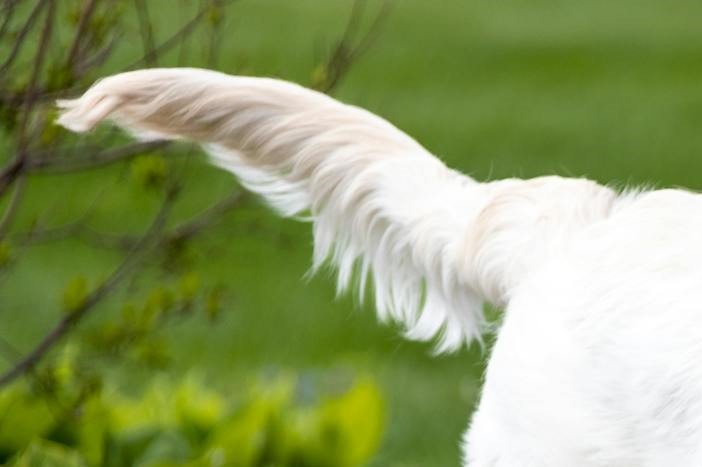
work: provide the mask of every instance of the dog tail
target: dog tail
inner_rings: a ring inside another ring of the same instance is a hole
[[[57,102],[62,111],[57,123],[76,132],[88,131],[107,118],[142,139],[190,139],[202,144],[218,165],[236,174],[247,188],[260,194],[285,216],[309,214],[314,224],[314,269],[329,261],[338,269],[338,289],[343,292],[351,283],[357,283],[362,297],[368,277],[372,280],[378,316],[404,323],[409,337],[422,340],[437,338],[437,351],[450,351],[479,336],[482,323],[482,301],[461,278],[462,250],[471,215],[485,199],[480,184],[451,170],[412,139],[386,121],[362,109],[340,103],[327,96],[281,80],[231,76],[203,69],[146,69],[119,74],[100,80],[78,99]]]

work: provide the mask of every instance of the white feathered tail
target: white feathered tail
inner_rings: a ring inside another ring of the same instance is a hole
[[[415,141],[384,120],[364,110],[341,103],[319,93],[279,80],[231,76],[204,69],[144,69],[112,76],[98,82],[77,100],[58,101],[63,110],[58,123],[76,132],[88,131],[107,117],[140,138],[190,139],[202,143],[218,165],[236,174],[247,188],[264,196],[281,213],[288,216],[309,212],[314,223],[314,268],[329,260],[338,268],[339,291],[348,288],[357,270],[362,294],[369,274],[372,278],[378,315],[384,320],[391,318],[405,325],[409,337],[423,341],[438,337],[437,348],[442,351],[453,350],[481,334],[482,319],[482,294],[499,302],[508,269],[520,270],[511,259],[514,253],[509,247],[497,256],[490,254],[490,247],[477,251],[475,240],[489,234],[503,248],[500,235],[514,216],[492,216],[498,223],[485,223],[476,230],[475,221],[495,197],[493,184],[480,184],[447,168]],[[540,232],[507,232],[531,254],[528,238]],[[544,216],[521,208],[517,223],[527,215]]]

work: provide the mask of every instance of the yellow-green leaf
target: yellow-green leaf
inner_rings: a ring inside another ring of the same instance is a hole
[[[78,276],[71,279],[65,287],[63,291],[63,295],[62,302],[64,310],[68,312],[74,311],[84,305],[86,299],[87,299],[89,291],[88,282],[86,278],[82,276]]]

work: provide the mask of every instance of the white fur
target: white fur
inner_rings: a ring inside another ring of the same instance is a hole
[[[260,194],[285,216],[309,215],[314,225],[314,268],[328,261],[337,267],[340,293],[356,280],[362,296],[371,277],[379,317],[403,323],[410,338],[436,341],[438,351],[450,351],[481,336],[483,301],[505,308],[504,320],[488,366],[483,394],[466,439],[466,467],[702,467],[702,197],[680,190],[621,194],[586,180],[553,177],[480,183],[449,169],[409,137],[375,115],[290,83],[269,79],[236,77],[198,69],[151,69],[120,74],[99,81],[79,99],[58,102],[63,111],[58,123],[74,131],[87,131],[108,117],[140,138],[192,139],[203,144],[216,164],[236,174],[248,188]]]

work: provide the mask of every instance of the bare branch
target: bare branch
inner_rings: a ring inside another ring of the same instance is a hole
[[[160,209],[149,228],[120,264],[107,279],[88,296],[80,305],[64,316],[25,357],[18,361],[6,372],[0,378],[0,387],[7,385],[19,377],[33,370],[48,352],[71,330],[89,314],[97,305],[114,292],[123,279],[139,264],[154,245],[154,239],[158,237],[165,223],[177,193],[177,189],[173,187],[168,190]]]
[[[147,4],[145,0],[134,0],[136,10],[139,24],[139,28],[144,52],[145,62],[150,67],[157,65],[157,56],[154,52],[155,48],[155,42],[152,22],[149,13]]]
[[[46,17],[33,67],[32,74],[30,78],[25,96],[24,109],[23,117],[20,124],[18,140],[19,139],[17,154],[14,161],[4,168],[0,175],[0,197],[15,182],[18,177],[21,177],[28,164],[29,151],[27,151],[28,139],[28,126],[33,100],[34,90],[36,86],[40,72],[42,68],[48,43],[51,36],[54,19],[55,4],[54,0],[44,0],[37,4],[36,12],[39,5],[43,5],[48,3],[49,7]]]
[[[55,0],[47,0],[48,8],[45,19],[32,70],[31,76],[26,88],[24,107],[24,117],[21,123],[19,132],[20,144],[20,154],[27,154],[26,151],[21,150],[26,148],[28,132],[27,129],[34,99],[34,95],[47,51],[50,38],[52,34],[55,14]]]
[[[355,51],[356,57],[366,52],[375,42],[378,38],[386,21],[390,14],[393,6],[393,4],[390,0],[386,0],[383,4],[380,11],[376,16],[373,22],[362,39],[359,42],[356,47]]]
[[[71,153],[86,152],[91,153],[88,156],[79,158],[65,156],[52,158],[46,156],[42,157],[34,156],[31,163],[28,168],[30,172],[53,173],[66,173],[100,168],[115,163],[119,161],[128,160],[138,155],[166,147],[170,143],[167,141],[151,141],[147,142],[136,142],[113,148],[99,150],[95,147],[87,147],[80,149],[75,149],[70,151]]]
[[[65,95],[80,91],[82,89],[78,86],[67,88],[57,91],[52,91],[44,88],[42,89],[35,89],[33,96],[33,101],[36,103],[41,102],[52,101],[58,98],[64,97]],[[0,102],[13,106],[21,105],[26,100],[26,91],[16,92],[4,92],[0,91]]]
[[[162,42],[152,50],[139,59],[124,68],[127,69],[131,69],[149,62],[149,60],[152,60],[156,57],[161,55],[176,46],[178,46],[182,38],[192,33],[197,26],[202,22],[208,12],[210,7],[207,6],[200,9],[193,18],[168,38]],[[223,7],[237,0],[227,0],[225,1],[219,1],[215,2],[220,6]]]
[[[82,76],[87,70],[101,65],[109,58],[122,37],[120,33],[115,33],[103,48],[99,50],[92,55],[81,60],[80,62],[76,63],[73,70],[75,75]]]
[[[0,239],[4,238],[6,235],[16,214],[24,194],[24,189],[26,182],[26,177],[20,177],[15,184],[15,188],[11,198],[0,221]]]
[[[0,67],[0,75],[6,72],[10,67],[16,58],[25,42],[27,36],[33,27],[41,11],[49,0],[38,0],[23,26],[20,30],[18,35],[12,48],[6,59]]]
[[[0,174],[0,197],[4,195],[5,191],[11,186],[24,170],[26,163],[26,157],[20,155],[16,157],[14,161],[4,167]]]
[[[21,357],[21,353],[9,342],[5,338],[0,337],[0,354],[2,354],[3,358],[8,361],[12,361],[17,358]]]
[[[5,33],[6,33],[9,26],[14,15],[16,4],[17,6],[17,0],[8,0],[4,6],[2,13],[4,16],[2,23],[0,26],[0,40]]]
[[[356,34],[359,27],[367,4],[367,0],[355,0],[353,4],[350,16],[339,42],[346,43],[350,43]]]
[[[192,218],[173,229],[166,237],[169,239],[180,239],[189,238],[209,227],[234,208],[239,207],[246,198],[246,192],[237,190]]]
[[[24,246],[63,240],[67,238],[75,238],[95,247],[100,248],[123,250],[131,250],[138,242],[140,237],[130,234],[98,231],[87,224],[88,214],[75,221],[59,226],[17,234],[17,241]],[[167,232],[163,232],[158,244],[161,248],[172,242],[191,238],[213,225],[229,212],[242,204],[248,194],[237,190],[198,214],[183,222]]]
[[[216,69],[218,65],[217,61],[219,48],[221,42],[222,24],[221,18],[218,17],[211,22],[207,51],[208,55],[207,62],[207,66],[210,68]],[[212,8],[218,8],[221,6],[214,2],[215,4]],[[219,15],[219,12],[215,12],[216,15]]]
[[[63,240],[69,238],[76,238],[88,244],[99,248],[123,250],[130,250],[138,243],[139,237],[132,235],[102,232],[98,231],[86,224],[84,218],[59,226],[39,230],[35,229],[18,235],[18,240],[22,245],[26,246]]]
[[[70,70],[73,71],[75,66],[78,61],[81,47],[85,38],[84,34],[88,27],[90,20],[94,13],[97,2],[97,0],[87,0],[82,10],[71,47],[68,55],[67,64]]]
[[[325,66],[327,78],[316,86],[319,90],[326,93],[330,93],[337,87],[360,56],[367,51],[379,35],[383,25],[390,12],[391,1],[385,1],[380,11],[375,18],[364,36],[354,45],[353,42],[366,6],[366,0],[356,0],[354,4],[347,24],[340,38],[337,42]]]

